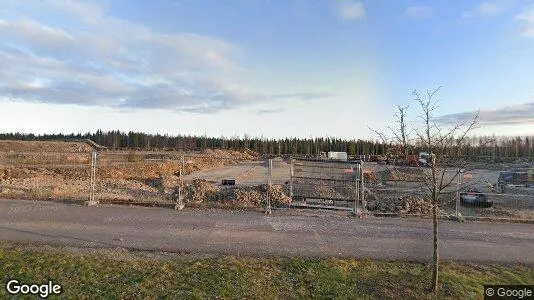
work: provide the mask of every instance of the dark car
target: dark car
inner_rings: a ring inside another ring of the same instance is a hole
[[[472,206],[490,207],[493,205],[493,201],[489,200],[488,199],[487,195],[486,195],[478,190],[473,188],[472,188],[460,193],[460,199],[461,203],[465,205]]]

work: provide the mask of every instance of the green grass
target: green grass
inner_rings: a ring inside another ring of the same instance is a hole
[[[62,285],[64,298],[118,299],[139,298],[207,299],[220,298],[279,299],[304,299],[308,298],[329,299],[382,299],[386,298],[409,299],[428,299],[432,297],[427,290],[431,270],[429,266],[421,263],[397,262],[382,262],[352,259],[284,258],[223,257],[191,258],[176,256],[170,259],[150,259],[134,253],[126,253],[114,250],[103,253],[76,254],[72,251],[48,250],[29,248],[22,246],[0,246],[0,275],[3,285],[0,291],[0,298],[7,298],[5,283],[10,279],[17,279],[25,283],[45,283],[50,279]],[[441,271],[440,299],[482,299],[482,285],[487,284],[534,284],[534,268],[520,265],[466,264],[443,262]]]

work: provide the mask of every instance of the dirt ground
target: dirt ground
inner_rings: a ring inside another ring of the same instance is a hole
[[[216,150],[208,150],[197,153],[180,153],[173,156],[167,153],[119,152],[100,152],[96,171],[95,198],[101,202],[111,201],[115,203],[122,201],[127,202],[167,203],[174,201],[173,194],[180,183],[181,155],[185,155],[183,163],[184,183],[185,189],[203,194],[198,190],[214,184],[213,175],[210,181],[200,180],[204,174],[219,174],[220,179],[224,178],[225,166],[229,166],[231,176],[246,180],[249,187],[234,187],[232,193],[226,192],[227,198],[221,197],[223,190],[219,191],[219,201],[204,201],[212,206],[264,207],[266,188],[266,180],[258,179],[263,169],[266,174],[266,167],[256,160],[258,155],[250,151]],[[91,176],[91,167],[90,154],[82,151],[92,150],[82,143],[40,142],[29,142],[9,141],[2,144],[4,152],[0,152],[0,198],[40,199],[84,201],[89,200]],[[280,196],[281,187],[274,186],[270,194],[281,202],[288,201]],[[186,194],[186,202],[197,204],[202,201],[196,201],[200,195]],[[18,146],[22,151],[15,152]],[[247,172],[251,169],[257,173]]]
[[[95,197],[102,202],[111,201],[115,203],[125,202],[170,203],[175,202],[177,189],[180,184],[180,171],[182,163],[184,167],[183,175],[184,195],[186,205],[198,207],[251,208],[265,208],[268,176],[268,165],[257,154],[250,151],[218,150],[207,150],[195,153],[117,152],[100,152],[96,174]],[[89,200],[91,171],[90,146],[84,143],[0,141],[0,198],[45,199],[84,201]],[[424,199],[424,190],[421,183],[424,170],[416,168],[395,168],[374,163],[364,163],[365,201],[358,204],[373,213],[428,215],[431,207]],[[459,205],[459,212],[465,216],[534,219],[534,188],[507,188],[504,194],[498,194],[490,186],[498,181],[499,171],[494,169],[474,169],[465,172],[470,175],[463,178],[463,186],[473,186],[487,195],[495,204],[489,208],[482,208]],[[272,168],[272,186],[270,195],[273,205],[287,205],[289,201],[290,164],[280,158],[274,158]],[[294,184],[294,195],[305,193],[310,198],[317,197],[354,199],[356,194],[354,186],[321,185],[313,182],[303,190]],[[454,181],[447,193],[440,198],[442,214],[454,214],[456,207],[454,191],[457,187]],[[235,179],[236,186],[221,186],[222,179]],[[349,207],[355,205],[348,202],[342,205]],[[179,158],[184,155],[184,162]]]
[[[469,206],[460,202],[458,206],[459,213],[464,216],[521,219],[534,219],[534,188],[520,187],[507,187],[504,193],[499,193],[492,185],[497,183],[500,171],[492,167],[492,169],[465,169],[461,179],[461,189],[475,188],[486,195],[489,200],[493,201],[493,206],[486,208]],[[425,169],[402,167],[396,167],[380,165],[369,163],[368,167],[373,168],[374,180],[368,181],[369,194],[375,193],[380,194],[378,204],[371,206],[381,207],[383,212],[394,211],[393,206],[398,206],[399,196],[409,194],[424,197],[426,186],[422,183]],[[440,197],[440,204],[444,214],[455,214],[456,204],[455,192],[458,187],[458,180],[454,179],[451,184]],[[445,175],[445,183],[452,179],[457,172],[453,169],[448,169]]]
[[[0,140],[0,152],[7,152],[11,151],[16,152],[46,152],[69,153],[87,153],[92,152],[93,148],[87,144],[82,142],[73,142],[51,141],[34,141]]]

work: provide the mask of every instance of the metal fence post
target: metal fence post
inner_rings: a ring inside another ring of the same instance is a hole
[[[360,162],[360,175],[361,181],[360,179],[361,185],[361,194],[360,196],[362,205],[362,209],[366,207],[365,200],[365,192],[364,177],[363,166],[363,162]]]
[[[461,181],[462,174],[461,170],[458,170],[457,190],[456,193],[455,210],[455,214],[456,218],[460,218],[459,213],[460,197]]]
[[[267,214],[271,214],[272,213],[271,208],[271,197],[270,197],[272,182],[272,159],[268,159],[268,174],[267,191],[267,195],[266,193],[267,199],[267,207],[266,212]]]
[[[293,158],[290,158],[290,187],[289,192],[290,200],[293,201],[293,185],[294,167],[294,162]]]
[[[98,152],[94,151],[91,154],[91,159],[90,180],[90,190],[89,201],[86,201],[85,204],[87,206],[91,206],[97,204],[97,202],[95,199],[95,193],[96,177],[97,157],[97,153]]]
[[[185,168],[184,155],[181,155],[180,158],[179,180],[178,193],[178,198],[177,200],[178,202],[175,207],[176,210],[182,210],[185,206],[184,202],[183,201],[183,174],[185,170]]]
[[[360,197],[360,192],[359,190],[360,186],[361,175],[360,177],[361,171],[360,172],[361,164],[359,164],[357,165],[357,169],[356,171],[358,175],[357,174],[356,181],[356,188],[355,203],[353,209],[353,213],[355,216],[358,212],[358,204]],[[358,178],[359,176],[360,178]]]

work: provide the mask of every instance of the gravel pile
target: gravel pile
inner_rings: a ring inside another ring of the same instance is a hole
[[[381,197],[371,196],[367,198],[367,202],[366,206],[367,210],[380,213],[394,213],[399,214],[422,215],[430,215],[432,211],[432,206],[430,202],[426,200],[419,196],[413,195],[406,195],[408,196],[388,197]],[[443,210],[438,207],[438,214],[442,214]]]
[[[187,203],[222,203],[231,204],[240,207],[260,207],[265,205],[267,198],[266,192],[267,190],[267,185],[249,186],[226,186],[222,187],[208,181],[200,179],[196,179],[184,185],[184,201]],[[287,194],[286,188],[280,185],[272,185],[270,191],[271,205],[286,204],[290,202],[290,198]]]
[[[423,179],[423,174],[421,174],[425,171],[417,168],[396,168],[394,169],[389,169],[385,171],[384,172],[384,177],[388,179],[386,180],[405,181],[422,181]]]
[[[364,172],[364,182],[367,183],[375,184],[376,183],[381,183],[381,181],[377,173],[373,172]]]

